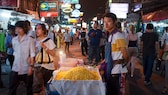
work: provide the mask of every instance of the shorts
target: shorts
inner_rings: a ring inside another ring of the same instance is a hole
[[[49,70],[42,67],[36,67],[34,68],[33,81],[33,93],[40,93],[43,89],[44,86],[45,88],[48,81],[49,81],[52,76],[53,70]]]
[[[130,47],[129,46],[128,51],[130,58],[132,56],[137,57],[138,53],[137,47]]]

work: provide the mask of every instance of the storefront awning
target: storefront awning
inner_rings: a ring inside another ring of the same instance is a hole
[[[143,23],[144,22],[157,21],[168,19],[168,14],[167,10],[158,10],[160,11],[156,11],[142,16]]]

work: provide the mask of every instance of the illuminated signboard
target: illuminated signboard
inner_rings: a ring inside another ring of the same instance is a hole
[[[63,3],[68,3],[75,4],[79,3],[79,0],[62,0]]]
[[[43,17],[57,17],[58,15],[58,11],[57,13],[58,9],[57,11],[58,7],[57,4],[58,6],[58,2],[54,1],[42,1],[44,2],[40,2],[40,16]]]
[[[58,12],[40,12],[40,16],[43,17],[57,17],[58,16]]]
[[[111,3],[110,8],[110,12],[116,14],[117,16],[117,18],[124,18],[124,20],[127,16],[128,10],[128,3]]]
[[[42,2],[40,5],[40,10],[43,11],[56,11],[57,9],[57,3],[55,2]]]
[[[142,7],[142,5],[140,4],[138,4],[134,6],[134,12],[135,12],[139,11]]]
[[[0,0],[0,8],[17,8],[19,4],[19,0]]]
[[[82,13],[80,11],[76,9],[76,10],[73,11],[71,15],[71,17],[80,17],[80,13]]]

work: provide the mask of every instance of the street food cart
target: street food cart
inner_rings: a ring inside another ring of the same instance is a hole
[[[51,91],[56,91],[61,95],[105,95],[105,85],[102,81],[102,79],[99,73],[99,72],[98,68],[90,66],[83,65],[79,64],[81,65],[74,65],[71,67],[60,67],[60,69],[54,71],[53,73],[53,77],[51,81],[50,82],[50,86],[49,86]],[[94,75],[92,76],[97,75],[94,77],[91,76],[89,79],[89,74]],[[94,72],[95,74],[91,73]],[[83,72],[82,70],[83,68]],[[71,64],[72,66],[72,63]]]

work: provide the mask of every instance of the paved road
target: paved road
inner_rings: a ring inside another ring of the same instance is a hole
[[[160,76],[160,72],[156,72],[155,70],[152,76],[152,85],[150,86],[144,86],[143,80],[144,78],[143,73],[143,69],[141,64],[136,64],[136,66],[135,73],[133,78],[130,78],[129,74],[127,75],[126,86],[126,95],[163,95],[160,93],[162,89],[164,84],[164,80],[163,76]],[[2,79],[5,85],[5,88],[1,89],[0,90],[0,95],[7,95],[9,83],[9,74],[8,74],[10,70],[9,65],[3,64],[2,63],[2,68],[4,73],[2,75]],[[70,46],[70,53],[67,53],[67,57],[80,58],[84,59],[85,62],[87,62],[87,56],[82,56],[80,47],[79,42],[75,42],[74,44]],[[22,84],[18,87],[19,91],[18,89],[18,95],[24,95],[25,91],[24,84]]]

